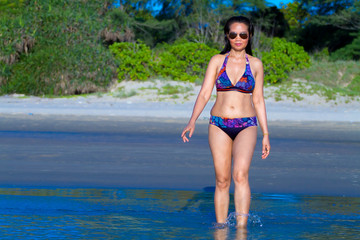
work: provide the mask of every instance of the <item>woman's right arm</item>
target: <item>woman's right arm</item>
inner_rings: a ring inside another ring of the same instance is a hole
[[[182,138],[184,142],[188,142],[189,140],[186,135],[187,132],[189,132],[189,138],[191,138],[195,128],[195,123],[198,118],[205,107],[211,96],[212,91],[215,83],[216,75],[218,71],[219,62],[221,62],[221,55],[216,55],[211,58],[211,59],[208,65],[202,86],[196,100],[191,117],[188,124],[187,125],[184,129],[181,135]]]

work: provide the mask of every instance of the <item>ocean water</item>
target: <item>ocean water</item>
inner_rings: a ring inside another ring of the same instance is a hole
[[[221,229],[214,227],[215,217],[213,207],[213,188],[209,187],[201,191],[189,191],[162,189],[133,189],[67,188],[36,188],[26,187],[12,188],[0,188],[0,239],[359,239],[360,233],[360,197],[350,197],[314,196],[283,194],[259,194],[253,193],[249,221],[247,231],[237,229],[233,226],[235,222],[230,213],[228,227]],[[229,210],[234,211],[233,202]]]

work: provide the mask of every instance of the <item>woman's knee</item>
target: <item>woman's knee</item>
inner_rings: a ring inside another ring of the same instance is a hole
[[[216,180],[216,187],[222,190],[225,190],[230,188],[231,180],[231,178],[219,177],[217,177]]]
[[[247,172],[237,171],[238,172],[234,172],[233,177],[234,182],[237,186],[238,185],[248,184],[248,174]]]

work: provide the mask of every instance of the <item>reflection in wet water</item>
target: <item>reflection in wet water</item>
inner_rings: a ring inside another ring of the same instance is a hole
[[[5,239],[53,238],[91,239],[108,238],[136,239],[140,238],[153,239],[241,239],[286,238],[290,236],[303,239],[343,238],[350,239],[360,235],[360,198],[342,197],[327,197],[292,195],[253,194],[248,229],[236,229],[233,224],[235,218],[229,217],[229,225],[222,228],[213,228],[215,217],[213,210],[213,193],[209,191],[198,192],[189,191],[135,189],[112,189],[50,188],[0,188],[0,195],[0,238]],[[231,203],[231,209],[235,208]]]

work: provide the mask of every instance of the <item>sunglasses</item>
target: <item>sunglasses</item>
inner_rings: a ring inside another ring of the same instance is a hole
[[[239,35],[240,38],[245,40],[246,39],[248,38],[248,34],[243,32],[238,34],[235,32],[230,32],[228,35],[228,36],[230,39],[234,39]]]

